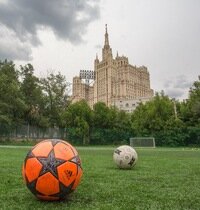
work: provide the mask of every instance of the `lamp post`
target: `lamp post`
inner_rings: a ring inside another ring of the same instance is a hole
[[[179,118],[177,116],[177,111],[175,98],[172,99],[174,112],[175,119]]]

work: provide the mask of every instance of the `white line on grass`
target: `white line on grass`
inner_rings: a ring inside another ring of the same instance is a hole
[[[192,151],[200,151],[200,148],[152,148],[154,149],[150,148],[135,148],[137,152],[137,150],[146,150],[154,152],[155,151],[173,152],[178,152],[183,151],[187,152]],[[74,148],[77,148],[77,150],[113,150],[119,146],[113,147],[106,147],[108,146],[104,147],[102,146],[98,147],[100,146],[95,147],[91,146],[87,147],[89,146],[83,147],[85,146],[78,146]],[[15,149],[20,148],[18,149],[27,148],[29,149],[33,147],[34,146],[24,146],[18,145],[20,146],[16,145],[0,145],[0,148],[11,148]]]
[[[14,148],[14,149],[18,148],[22,149],[23,148],[30,148],[33,146],[24,146],[10,145],[0,145],[0,148]]]

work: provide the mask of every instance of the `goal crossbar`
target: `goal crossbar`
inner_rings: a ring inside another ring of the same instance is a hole
[[[155,138],[153,137],[134,137],[130,138],[130,146],[135,147],[144,147],[155,148]]]

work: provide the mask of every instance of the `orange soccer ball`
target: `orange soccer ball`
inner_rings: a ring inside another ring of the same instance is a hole
[[[28,188],[37,198],[44,200],[56,200],[65,199],[69,193],[75,190],[79,183],[83,172],[82,171],[81,162],[77,150],[70,144],[62,140],[54,139],[49,139],[43,141],[39,143],[30,150],[27,155],[24,162],[22,170],[23,177]]]

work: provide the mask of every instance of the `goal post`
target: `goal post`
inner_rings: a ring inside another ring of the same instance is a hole
[[[130,138],[130,146],[135,147],[142,147],[155,148],[155,138],[153,137],[134,137]]]

